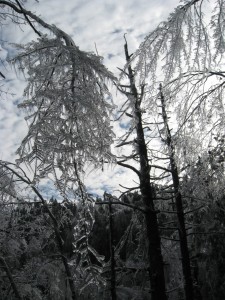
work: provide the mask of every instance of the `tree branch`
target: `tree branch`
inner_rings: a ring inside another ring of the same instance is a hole
[[[27,16],[26,13],[23,13],[24,16],[28,23],[34,31],[40,38],[42,35],[33,25]],[[22,11],[23,9],[23,8],[18,0],[16,0],[16,2],[20,8]]]
[[[140,172],[134,167],[127,164],[125,164],[121,162],[118,162],[117,160],[117,164],[126,168],[128,168],[135,172],[138,176],[140,179]]]

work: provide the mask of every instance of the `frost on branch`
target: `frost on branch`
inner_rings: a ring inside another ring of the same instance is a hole
[[[203,1],[195,0],[188,1],[184,0],[182,5],[178,6],[175,10],[169,17],[167,21],[163,22],[154,30],[148,34],[133,57],[133,59],[137,58],[136,72],[140,73],[141,81],[146,80],[146,75],[151,83],[151,84],[156,80],[155,76],[155,72],[163,69],[164,74],[160,80],[167,82],[179,74],[183,72],[209,69],[214,65],[218,64],[224,56],[225,44],[224,27],[225,29],[225,6],[224,1],[220,0]]]
[[[93,199],[86,193],[84,189],[80,185],[80,191],[77,192],[77,196],[78,200],[77,208],[76,223],[74,227],[74,253],[76,258],[75,265],[75,276],[77,279],[77,286],[81,295],[86,295],[86,299],[88,294],[93,296],[98,297],[99,293],[99,290],[105,286],[105,279],[101,276],[102,274],[104,263],[104,256],[100,255],[89,243],[89,237],[95,221],[94,216],[95,212]]]
[[[224,119],[225,113],[224,92],[225,74],[224,70],[225,38],[224,32],[225,24],[225,6],[224,1],[220,0],[184,0],[181,5],[177,7],[169,17],[167,21],[163,22],[154,30],[148,34],[136,53],[131,58],[137,62],[135,70],[136,80],[142,84],[146,84],[144,99],[142,102],[142,108],[152,112],[156,107],[156,100],[157,89],[159,82],[163,82],[163,86],[165,90],[165,96],[168,102],[167,107],[171,114],[172,127],[177,151],[180,151],[188,164],[194,162],[198,157],[210,143],[212,135],[224,130]]]
[[[26,110],[29,129],[27,134],[18,150],[20,158],[19,162],[26,162],[30,164],[34,163],[38,171],[37,176],[43,176],[51,172],[56,168],[61,170],[62,174],[69,174],[75,160],[80,172],[85,162],[89,162],[97,166],[104,160],[111,161],[112,157],[110,150],[114,135],[110,126],[110,116],[113,106],[111,97],[106,86],[106,81],[115,79],[113,76],[102,64],[101,58],[93,54],[80,51],[74,44],[70,46],[63,41],[60,37],[50,39],[45,36],[34,42],[34,41],[24,46],[20,46],[22,52],[15,58],[15,62],[19,65],[19,69],[28,73],[28,84],[24,92],[25,100],[19,106]]]

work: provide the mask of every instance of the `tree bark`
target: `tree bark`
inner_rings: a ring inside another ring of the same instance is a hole
[[[154,207],[153,195],[153,191],[150,180],[150,167],[148,157],[147,148],[145,140],[143,127],[142,122],[142,115],[140,107],[141,101],[143,96],[143,92],[139,97],[137,90],[134,80],[134,76],[133,71],[130,64],[130,56],[128,51],[127,41],[124,46],[125,52],[126,60],[128,64],[128,76],[130,84],[130,90],[133,100],[135,104],[134,111],[134,116],[136,124],[136,140],[140,162],[140,172],[139,176],[140,182],[140,189],[144,205],[146,208],[145,220],[146,226],[149,245],[148,248],[149,262],[150,272],[149,270],[151,289],[151,300],[167,300],[165,285],[164,266],[161,250],[161,243],[158,225],[157,214]]]
[[[162,112],[162,115],[166,132],[166,143],[168,147],[169,151],[171,171],[172,177],[175,196],[175,202],[177,214],[178,224],[178,229],[180,244],[181,255],[182,267],[184,278],[184,286],[185,296],[186,300],[193,300],[194,298],[193,282],[191,272],[191,267],[188,247],[186,230],[185,225],[185,220],[183,206],[182,196],[180,190],[180,185],[178,171],[176,162],[174,154],[174,147],[172,138],[170,130],[168,123],[168,119],[165,105],[165,101],[164,96],[162,91],[162,87],[160,84],[160,96]]]
[[[112,206],[111,199],[109,196],[109,224],[110,236],[109,234],[110,240],[109,238],[110,243],[110,247],[111,271],[111,294],[112,300],[116,300],[117,299],[116,292],[116,278],[115,263],[115,259],[114,242],[114,228],[113,223]]]

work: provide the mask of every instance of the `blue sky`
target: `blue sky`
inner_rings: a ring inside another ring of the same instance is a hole
[[[162,21],[166,19],[171,11],[179,4],[178,0],[157,1],[155,0],[139,0],[138,2],[134,0],[66,0],[40,0],[39,3],[29,0],[26,4],[27,9],[37,14],[47,22],[56,25],[73,37],[74,41],[82,50],[95,52],[104,57],[104,62],[108,69],[118,75],[118,67],[122,68],[125,62],[123,48],[124,42],[123,35],[127,32],[127,38],[130,50],[130,52],[135,51],[146,35]],[[0,109],[0,159],[10,161],[14,161],[16,157],[15,152],[26,132],[27,128],[23,113],[19,110],[15,104],[21,99],[25,85],[25,79],[19,74],[15,75],[15,70],[9,65],[3,63],[0,67],[0,71],[6,76],[6,80],[0,80],[1,89],[5,92],[1,94]],[[119,184],[126,186],[136,186],[137,177],[131,173],[116,166],[112,166],[104,168],[104,172],[88,169],[87,174],[84,179],[86,184],[91,192],[101,195],[106,188],[110,191],[118,194]],[[12,54],[10,43],[24,43],[36,37],[29,27],[20,27],[9,22],[6,26],[2,26],[0,30],[1,46],[0,57],[3,61],[7,56]],[[120,106],[123,100],[118,94],[114,94],[114,103]],[[125,125],[114,124],[115,132],[119,133]]]

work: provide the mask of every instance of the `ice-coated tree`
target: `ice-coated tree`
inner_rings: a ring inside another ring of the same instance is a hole
[[[24,20],[30,24],[39,38],[25,45],[18,45],[19,51],[14,60],[20,70],[28,75],[28,84],[24,92],[24,100],[19,106],[27,111],[27,119],[29,126],[28,132],[17,151],[20,157],[19,161],[34,165],[35,171],[34,181],[52,172],[59,187],[63,193],[65,184],[77,182],[78,173],[82,172],[84,163],[89,162],[99,167],[104,161],[111,162],[113,157],[109,148],[113,141],[114,134],[110,125],[109,117],[113,108],[112,100],[107,87],[107,82],[116,78],[102,65],[102,58],[96,55],[82,51],[77,47],[71,37],[54,25],[50,25],[29,11],[22,7],[19,2],[1,1],[0,5],[6,16],[10,17],[11,13],[23,16]],[[50,34],[43,34],[35,29],[34,21]],[[61,172],[56,174],[56,169]]]
[[[44,206],[48,208],[36,185],[38,181],[50,174],[54,177],[56,187],[67,201],[68,190],[83,204],[75,232],[79,236],[78,230],[80,225],[82,243],[77,246],[76,251],[81,245],[84,261],[88,264],[88,236],[92,222],[91,202],[81,180],[84,164],[89,163],[99,168],[104,163],[116,162],[121,166],[133,170],[139,178],[139,186],[143,202],[148,240],[149,269],[151,300],[167,299],[158,216],[163,205],[155,205],[159,197],[165,199],[169,192],[178,199],[182,192],[179,180],[193,169],[198,160],[207,150],[209,146],[215,144],[213,137],[219,132],[224,130],[224,86],[225,70],[223,72],[225,43],[225,0],[196,0],[184,1],[175,10],[168,19],[147,35],[144,41],[133,55],[128,54],[127,43],[125,48],[126,62],[120,83],[104,66],[99,56],[81,51],[68,34],[57,27],[49,24],[31,12],[25,9],[26,1],[0,1],[1,20],[8,18],[17,23],[26,22],[37,35],[38,39],[25,45],[17,45],[18,52],[13,61],[20,70],[26,74],[27,86],[24,93],[24,100],[19,106],[27,111],[28,131],[17,152],[19,156],[18,164],[26,163],[34,169],[33,179],[29,179],[19,173],[7,163],[1,162],[2,166],[29,185],[39,197]],[[130,128],[120,140],[119,147],[133,145],[132,154],[124,155],[116,160],[110,149],[115,135],[110,124],[110,116],[114,107],[107,83],[112,81],[116,82],[117,87],[128,98],[122,110],[122,116],[130,119]],[[163,82],[163,98],[166,102],[166,120],[159,115],[158,86]],[[194,299],[189,269],[186,275],[184,269],[184,286],[186,300]],[[60,253],[67,273],[73,300],[77,297],[69,263]],[[63,248],[57,221],[49,211],[53,224],[59,249]],[[166,192],[156,192],[153,187],[155,183],[167,186]],[[182,227],[179,232],[181,237],[186,229]],[[172,181],[174,190],[167,190]],[[188,253],[187,240],[185,251],[181,254]],[[178,217],[184,213],[182,209],[178,212]],[[79,269],[85,265],[80,262]],[[128,82],[123,83],[126,77]]]
[[[196,163],[198,156],[204,153],[211,143],[216,132],[224,131],[224,72],[222,68],[224,61],[225,40],[224,29],[225,23],[224,14],[225,5],[224,1],[185,1],[175,9],[166,22],[162,22],[159,26],[148,35],[133,56],[133,60],[137,59],[136,76],[142,86],[147,85],[145,96],[147,100],[143,105],[143,111],[153,111],[150,115],[153,119],[159,105],[162,110],[163,126],[157,125],[162,140],[169,148],[168,155],[173,185],[178,217],[178,227],[185,284],[185,299],[194,299],[193,287],[187,241],[187,233],[185,228],[184,211],[182,207],[181,185],[179,181],[182,176],[182,170]],[[160,106],[156,100],[157,88],[162,81],[165,88],[166,102],[161,88],[160,97],[161,101]],[[168,119],[165,104],[169,112]]]
[[[185,173],[185,169],[196,164],[199,155],[203,154],[212,143],[213,137],[217,132],[224,131],[224,72],[222,68],[224,60],[224,10],[225,6],[224,1],[185,1],[175,9],[166,22],[162,22],[157,28],[148,34],[139,48],[128,60],[122,75],[122,80],[125,76],[130,76],[130,85],[121,84],[120,89],[129,97],[124,108],[123,114],[132,119],[129,131],[122,137],[120,146],[134,144],[134,150],[132,155],[124,157],[123,163],[133,160],[141,164],[141,160],[145,158],[143,163],[149,168],[148,172],[156,175],[156,170],[162,168],[163,174],[157,176],[157,182],[163,182],[167,179],[168,184],[172,182],[174,197],[176,202],[178,222],[178,229],[181,248],[184,281],[185,299],[194,299],[194,295],[190,261],[182,200],[180,180]],[[137,117],[139,111],[144,137],[139,136],[133,137],[132,133],[141,129]],[[141,157],[140,148],[141,139],[145,140],[147,153]],[[162,101],[158,103],[158,87],[162,82],[164,87],[162,95],[162,87],[159,97]],[[136,62],[136,67],[133,71],[130,66]],[[142,167],[138,176],[142,176]],[[148,182],[155,179],[150,176]],[[158,145],[154,145],[158,137]],[[161,145],[167,145],[167,150]],[[168,112],[165,109],[165,101]]]
[[[176,146],[183,159],[186,159],[186,163],[190,163],[197,160],[199,154],[205,151],[205,149],[211,142],[213,134],[224,130],[224,69],[225,39],[224,28],[225,24],[224,13],[225,5],[224,1],[217,0],[207,1],[191,0],[193,1],[185,1],[179,6],[175,10],[169,17],[167,21],[163,22],[154,30],[147,35],[144,41],[133,56],[133,60],[137,59],[136,69],[137,79],[140,83],[148,85],[146,98],[149,99],[144,106],[151,105],[151,110],[155,111],[156,107],[156,101],[151,101],[157,93],[159,82],[163,84],[164,93],[167,100],[167,109],[174,115],[171,120],[173,131],[174,141],[176,138]]]

